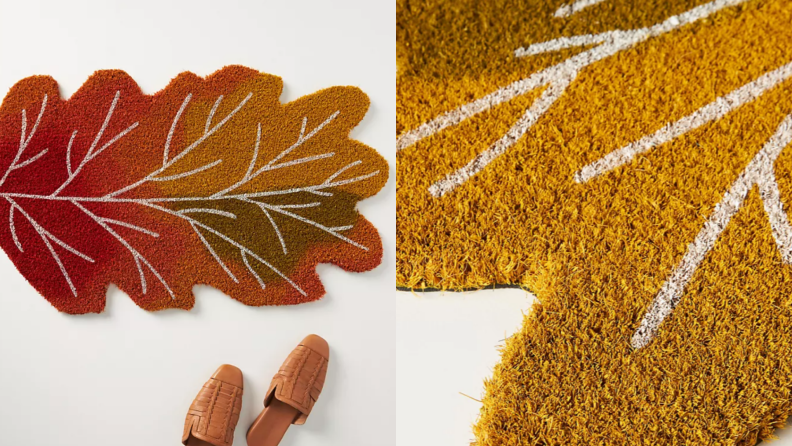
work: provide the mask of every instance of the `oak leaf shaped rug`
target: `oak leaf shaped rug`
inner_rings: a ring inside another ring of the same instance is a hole
[[[0,214],[6,223],[0,230],[0,245],[27,280],[58,310],[69,313],[102,312],[107,286],[113,282],[145,310],[193,307],[192,286],[205,283],[248,305],[287,305],[319,299],[325,292],[315,271],[316,263],[333,263],[349,271],[368,271],[380,263],[383,249],[376,229],[354,209],[357,201],[375,194],[387,181],[387,163],[375,150],[347,137],[368,110],[368,97],[355,87],[332,87],[283,105],[278,101],[283,86],[279,78],[239,66],[225,68],[203,79],[189,72],[180,74],[163,91],[145,96],[131,77],[121,70],[98,71],[68,100],[61,99],[56,81],[45,75],[20,80],[7,94],[0,109]]]
[[[529,288],[538,297],[521,330],[506,340],[500,363],[486,384],[482,410],[474,429],[477,445],[752,445],[785,423],[792,410],[792,232],[788,215],[792,191],[792,3],[787,0],[584,0],[476,1],[398,0],[397,175],[397,286],[409,288],[456,290],[508,285]]]

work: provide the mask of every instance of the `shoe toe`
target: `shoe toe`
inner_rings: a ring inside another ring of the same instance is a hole
[[[219,367],[212,377],[213,378],[222,382],[233,385],[242,389],[243,385],[243,376],[241,370],[236,367],[231,365],[226,364]]]
[[[304,346],[312,350],[322,356],[329,361],[329,346],[326,340],[319,336],[314,334],[310,334],[301,341],[300,345]]]

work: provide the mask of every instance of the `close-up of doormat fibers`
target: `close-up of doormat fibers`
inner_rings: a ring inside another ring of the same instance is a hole
[[[792,2],[785,0],[561,1],[397,0],[397,287],[404,289],[462,290],[520,285],[538,298],[519,331],[506,341],[500,363],[486,382],[481,414],[474,429],[476,445],[754,445],[783,425],[792,411],[792,234],[787,211],[792,195]]]
[[[356,87],[332,87],[282,105],[279,99],[283,86],[281,78],[233,65],[204,78],[185,71],[154,95],[145,95],[131,76],[120,70],[97,71],[71,98],[61,98],[57,82],[49,76],[32,76],[13,85],[0,107],[0,222],[0,246],[27,280],[59,311],[78,314],[103,311],[108,285],[115,284],[146,311],[173,308],[190,309],[194,304],[193,285],[207,284],[247,305],[289,305],[321,299],[325,291],[314,268],[319,263],[332,263],[350,272],[373,270],[382,260],[382,244],[377,230],[356,210],[357,202],[378,192],[388,180],[388,163],[373,149],[348,137],[350,132],[363,118],[370,104],[367,96]]]

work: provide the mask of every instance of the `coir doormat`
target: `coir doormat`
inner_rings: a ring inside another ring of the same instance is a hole
[[[0,226],[0,245],[27,280],[60,311],[71,313],[101,312],[108,284],[115,284],[146,310],[193,307],[192,286],[205,283],[248,305],[288,305],[319,299],[325,292],[314,269],[317,263],[332,263],[350,271],[368,271],[380,263],[383,249],[376,229],[355,210],[357,201],[375,194],[387,182],[387,162],[371,148],[349,138],[349,133],[364,116],[370,102],[365,94],[355,87],[333,87],[282,105],[279,100],[282,84],[280,78],[242,67],[227,67],[203,79],[189,72],[180,74],[163,91],[147,96],[123,70],[98,71],[68,100],[61,99],[56,81],[46,75],[24,79],[11,88],[0,109],[0,212],[6,224]]]
[[[792,194],[792,2],[784,0],[646,1],[606,0],[458,1],[406,0],[398,2],[398,275],[398,287],[459,290],[509,284],[530,289],[539,298],[520,331],[508,340],[501,360],[487,384],[483,407],[475,432],[478,445],[662,444],[751,445],[784,423],[792,408],[792,233],[787,212]]]

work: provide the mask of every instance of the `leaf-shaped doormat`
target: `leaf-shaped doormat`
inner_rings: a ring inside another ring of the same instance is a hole
[[[332,263],[350,271],[367,271],[380,264],[383,249],[376,229],[355,210],[356,202],[380,191],[388,177],[387,162],[371,148],[347,137],[368,110],[368,97],[355,87],[333,87],[282,105],[279,101],[282,85],[280,78],[242,67],[227,67],[203,79],[189,72],[180,74],[163,91],[147,96],[125,71],[98,71],[67,101],[60,97],[57,83],[49,76],[35,76],[16,83],[0,106],[0,213],[7,225],[0,225],[0,245],[29,282],[60,311],[71,313],[101,312],[108,284],[115,284],[146,310],[193,307],[192,286],[205,283],[248,305],[287,305],[319,299],[325,292],[315,271],[316,263]]]
[[[487,383],[482,412],[475,429],[477,445],[751,445],[785,422],[792,411],[792,232],[787,212],[792,200],[792,2],[786,0],[530,0],[474,1],[407,0],[398,2],[397,285],[410,288],[466,289],[503,285],[525,286],[539,299],[525,319],[523,329],[508,340],[500,363]]]

